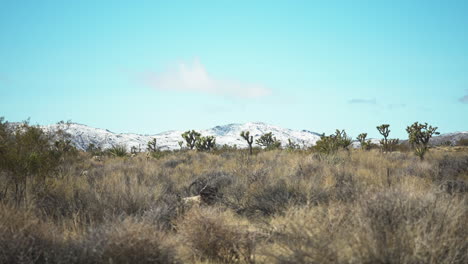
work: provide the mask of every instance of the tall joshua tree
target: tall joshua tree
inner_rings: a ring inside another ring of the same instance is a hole
[[[253,153],[252,145],[253,143],[253,136],[250,136],[250,132],[248,131],[242,131],[240,135],[243,138],[247,141],[249,148],[249,152],[251,156]]]
[[[181,136],[183,137],[186,142],[188,148],[192,151],[195,146],[196,142],[200,137],[202,135],[194,130],[188,131],[184,132]]]
[[[384,151],[386,151],[388,148],[388,137],[390,132],[389,127],[391,125],[387,124],[383,124],[381,125],[376,127],[379,132],[384,138],[380,142],[382,146]]]
[[[406,128],[409,138],[409,143],[413,148],[416,155],[422,160],[424,159],[424,156],[428,149],[428,145],[430,138],[434,135],[439,135],[440,133],[435,131],[439,128],[430,126],[426,123],[422,124],[416,122],[410,126]]]

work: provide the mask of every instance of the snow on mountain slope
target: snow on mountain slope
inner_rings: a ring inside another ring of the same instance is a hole
[[[446,144],[455,145],[459,140],[464,139],[468,139],[468,131],[464,131],[466,132],[459,132],[442,134],[439,136],[434,137],[429,140],[430,144],[435,145],[441,145]]]
[[[163,150],[170,150],[179,149],[178,141],[183,141],[181,135],[184,131],[169,131],[153,135],[143,135],[127,133],[118,134],[107,130],[95,128],[80,124],[71,123],[66,130],[71,136],[72,141],[77,148],[84,150],[91,144],[107,149],[117,145],[124,145],[129,149],[134,146],[144,151],[148,142],[154,138],[157,138],[157,145]],[[236,146],[240,148],[245,148],[249,145],[240,136],[241,131],[249,131],[252,136],[257,139],[263,134],[270,132],[285,145],[289,139],[301,146],[308,146],[315,145],[316,141],[320,139],[320,135],[316,133],[306,130],[298,131],[283,128],[259,122],[253,122],[242,124],[230,124],[222,126],[217,126],[213,128],[204,130],[196,130],[204,136],[215,136],[217,145],[223,145]],[[56,130],[58,125],[41,126],[46,131]]]
[[[157,146],[163,150],[172,150],[179,149],[178,141],[183,141],[181,135],[184,131],[168,131],[153,135],[144,135],[128,133],[114,133],[108,130],[95,128],[80,124],[72,123],[66,130],[71,136],[72,141],[77,148],[84,150],[91,144],[107,149],[117,145],[125,145],[129,151],[132,146],[140,147],[142,151],[146,150],[147,143],[155,137],[157,140]],[[240,136],[241,131],[249,131],[255,140],[265,133],[272,132],[275,137],[285,146],[290,138],[295,143],[301,146],[313,146],[320,138],[320,134],[306,130],[298,131],[284,128],[259,122],[251,122],[243,124],[230,124],[216,127],[204,130],[196,130],[204,136],[215,136],[217,145],[221,146],[225,144],[231,146],[235,145],[240,148],[245,148],[249,145]],[[460,132],[443,134],[432,138],[430,142],[435,145],[443,144],[449,140],[453,145],[459,140],[463,138],[468,138],[468,131]],[[53,125],[41,126],[45,131],[57,130],[60,125]],[[355,149],[359,147],[359,142],[354,141],[352,145]],[[372,143],[379,144],[379,139],[371,139]],[[404,139],[399,142],[405,142]],[[253,146],[257,146],[255,142]]]

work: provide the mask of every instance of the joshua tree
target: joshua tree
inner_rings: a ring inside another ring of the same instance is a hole
[[[187,131],[185,132],[181,135],[184,139],[186,142],[187,146],[191,151],[195,146],[196,142],[201,136],[202,135],[194,130],[190,130],[192,131]]]
[[[390,124],[383,124],[377,127],[378,132],[385,138],[379,141],[382,146],[382,150],[385,152],[390,151],[390,152],[394,150],[395,148],[399,143],[399,139],[388,139],[389,133],[391,132],[389,129]]]
[[[246,140],[249,146],[249,152],[251,156],[253,153],[252,145],[253,143],[253,136],[250,136],[250,132],[248,131],[242,131],[240,135],[240,136]]]
[[[388,146],[388,137],[390,132],[389,127],[391,125],[387,124],[383,124],[381,125],[376,127],[379,132],[384,138],[380,142],[383,147],[383,150],[387,150]]]
[[[323,133],[320,140],[316,142],[316,144],[314,148],[321,153],[328,154],[332,154],[339,150],[341,148],[348,150],[348,148],[351,143],[351,138],[348,137],[345,131],[346,130],[341,130],[341,131],[337,129],[334,134],[333,134],[329,136],[325,136]]]
[[[131,148],[131,152],[130,150],[131,154],[137,155],[136,154],[142,151],[141,150],[140,145],[139,147],[133,146]]]
[[[348,148],[351,144],[352,142],[351,138],[348,137],[347,134],[344,129],[340,131],[339,129],[336,129],[334,137],[338,144],[338,147],[348,150]]]
[[[320,140],[317,141],[315,146],[313,148],[319,152],[320,153],[326,154],[330,154],[335,153],[338,149],[339,148],[338,143],[334,136],[335,135],[326,136],[324,132],[321,136]]]
[[[157,140],[156,138],[152,138],[154,139],[150,141],[147,143],[147,148],[149,152],[156,152],[158,150],[157,145]]]
[[[406,128],[409,138],[409,143],[413,148],[416,155],[422,160],[424,159],[424,156],[428,149],[428,144],[430,139],[434,134],[439,135],[440,133],[435,131],[439,128],[430,126],[426,123],[422,124],[416,122],[410,126]]]
[[[361,149],[366,150],[370,149],[371,141],[366,139],[367,135],[367,133],[362,133],[358,135],[356,139],[360,142],[361,146]]]
[[[264,134],[258,139],[256,141],[257,144],[264,147],[269,150],[272,149],[276,149],[281,147],[281,142],[276,139],[277,138],[273,136],[272,132],[270,132],[265,134]]]
[[[214,136],[207,136],[205,137],[199,137],[196,142],[196,149],[199,151],[208,151],[212,150],[215,146],[216,144],[216,140]]]
[[[183,141],[178,141],[178,144],[181,150],[183,149]]]
[[[293,150],[300,149],[300,145],[294,142],[290,139],[288,139],[287,149],[291,151]]]

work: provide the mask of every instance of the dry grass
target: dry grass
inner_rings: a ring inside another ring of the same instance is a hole
[[[0,172],[0,263],[454,263],[468,263],[468,202],[466,185],[468,181],[468,151],[450,151],[446,149],[433,149],[423,161],[406,152],[381,153],[377,150],[342,152],[329,156],[318,155],[302,151],[267,151],[251,156],[245,151],[219,151],[215,154],[192,152],[167,153],[158,159],[146,160],[145,154],[132,158],[108,158],[103,161],[94,161],[86,155],[62,168],[58,176],[50,177],[40,186],[28,186],[27,192],[28,202],[17,207],[13,201],[14,195]],[[184,205],[182,198],[195,195],[207,184],[219,190],[213,204],[190,208]]]

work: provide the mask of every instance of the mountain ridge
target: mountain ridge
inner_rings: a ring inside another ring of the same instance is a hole
[[[140,148],[142,151],[146,150],[147,143],[154,138],[156,138],[158,147],[162,150],[173,150],[181,148],[178,143],[184,139],[180,136],[184,131],[173,130],[165,131],[156,134],[146,135],[131,133],[115,133],[107,129],[95,128],[83,124],[75,123],[70,123],[65,126],[58,124],[39,126],[46,131],[49,132],[59,129],[60,125],[64,127],[66,132],[70,134],[72,142],[78,149],[85,150],[91,144],[107,149],[117,145],[124,145],[129,149],[132,147]],[[295,143],[301,146],[309,146],[314,145],[320,138],[320,134],[305,129],[299,131],[268,124],[261,122],[250,122],[242,124],[236,123],[232,123],[224,125],[219,125],[209,129],[194,129],[204,136],[215,136],[217,145],[223,145],[236,146],[240,148],[248,148],[247,142],[239,136],[241,131],[249,131],[254,138],[259,138],[262,134],[270,132],[285,145],[289,138]]]
[[[60,128],[65,128],[65,131],[70,134],[72,142],[79,150],[86,150],[91,143],[104,149],[108,149],[117,145],[124,145],[129,151],[132,147],[136,147],[145,152],[148,141],[156,138],[158,147],[162,150],[175,150],[180,148],[178,141],[184,141],[181,135],[184,131],[174,130],[165,131],[155,134],[120,133],[116,133],[106,129],[92,127],[84,124],[76,123],[70,123],[66,124],[57,124],[38,126],[47,132],[57,131]],[[294,130],[273,125],[262,122],[248,122],[246,123],[232,123],[224,125],[220,125],[207,129],[194,129],[199,132],[204,136],[212,136],[216,137],[216,143],[221,146],[223,145],[236,146],[239,148],[247,148],[248,146],[245,140],[240,137],[240,131],[250,131],[254,139],[258,139],[262,134],[270,132],[285,146],[290,138],[295,143],[302,147],[314,146],[322,134],[305,129],[301,130]],[[468,130],[461,132],[456,132],[446,133],[432,138],[431,143],[435,145],[448,144],[454,144],[459,140],[463,138],[468,138]],[[352,147],[359,148],[359,142],[353,141]],[[379,139],[371,138],[372,143],[378,143]],[[401,140],[401,142],[406,142],[406,140]],[[20,124],[18,123],[9,123],[12,124]],[[257,146],[255,142],[253,146]]]

